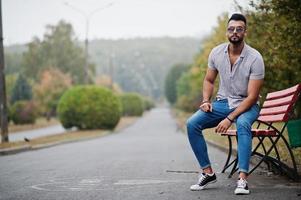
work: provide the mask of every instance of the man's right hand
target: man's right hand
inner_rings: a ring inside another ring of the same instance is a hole
[[[200,105],[200,109],[205,112],[212,112],[212,106],[211,102],[205,102]]]

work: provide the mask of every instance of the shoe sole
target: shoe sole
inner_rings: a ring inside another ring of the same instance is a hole
[[[203,186],[198,189],[192,189],[190,188],[191,191],[200,191],[204,189],[207,185],[212,184],[217,182],[217,180],[215,180],[210,182],[209,182]]]
[[[249,190],[241,189],[236,189],[234,192],[235,195],[245,195],[250,194],[250,191]]]

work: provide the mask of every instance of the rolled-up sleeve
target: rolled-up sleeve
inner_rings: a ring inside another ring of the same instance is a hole
[[[257,80],[264,79],[265,73],[265,68],[262,56],[260,55],[257,57],[256,58],[252,64],[251,68],[250,79],[253,80]]]

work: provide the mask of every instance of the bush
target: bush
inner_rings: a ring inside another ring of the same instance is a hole
[[[149,110],[155,107],[155,105],[153,101],[151,99],[144,97],[143,100],[144,110]]]
[[[96,86],[76,86],[66,91],[61,98],[58,104],[57,110],[59,119],[64,127],[67,128],[76,127],[80,129],[112,129],[116,126],[120,119],[121,115],[121,104],[119,98],[116,96],[108,89]]]
[[[9,113],[10,117],[9,117],[14,123],[15,124],[34,124],[37,117],[35,104],[31,101],[16,101],[10,109]]]
[[[143,100],[142,100],[141,96],[135,93],[125,93],[120,96],[121,101],[123,110],[123,116],[140,116],[143,114],[144,108]]]

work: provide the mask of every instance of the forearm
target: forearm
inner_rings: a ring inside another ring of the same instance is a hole
[[[243,100],[240,104],[233,112],[228,115],[228,117],[232,120],[236,119],[239,115],[245,112],[255,104],[256,104],[257,100],[257,97],[247,97],[247,98]]]
[[[209,81],[205,79],[203,85],[203,101],[210,101],[211,98],[214,90],[214,83]]]
[[[233,112],[228,115],[228,119],[229,118],[232,120],[236,119],[239,115],[245,112],[252,106],[257,102],[259,95],[260,90],[263,84],[263,80],[251,80],[249,81],[248,90],[248,94],[247,98],[243,100],[240,104]]]

